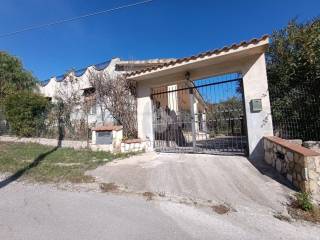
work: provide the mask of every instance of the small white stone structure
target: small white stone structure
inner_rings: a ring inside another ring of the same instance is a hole
[[[92,145],[96,147],[93,148],[102,149],[107,148],[109,151],[114,152],[119,152],[121,147],[121,142],[123,138],[123,127],[121,126],[117,126],[110,125],[106,126],[102,126],[96,127],[92,129]]]
[[[128,79],[137,81],[137,107],[138,135],[140,139],[154,141],[154,134],[152,122],[152,101],[150,96],[154,87],[162,85],[173,85],[186,80],[186,73],[188,73],[191,81],[224,74],[237,72],[242,74],[244,96],[249,158],[252,159],[264,159],[263,136],[273,136],[273,129],[267,79],[265,56],[265,51],[269,44],[269,40],[268,36],[264,36],[258,39],[253,39],[247,42],[243,42],[219,49],[213,50],[189,57],[175,60],[158,67],[148,68],[143,70],[132,72],[127,75]],[[261,99],[262,106],[262,110],[255,112],[251,111],[251,101],[255,99]]]

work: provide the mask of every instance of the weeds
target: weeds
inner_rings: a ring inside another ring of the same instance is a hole
[[[218,204],[220,205],[215,205],[211,206],[212,210],[218,214],[222,215],[225,214],[229,213],[231,211],[235,211],[235,210],[231,208],[231,207],[224,204]]]
[[[301,193],[297,193],[294,198],[292,198],[290,203],[288,206],[288,211],[292,218],[296,219],[297,220],[303,220],[312,222],[316,223],[320,223],[320,206],[312,203],[312,197],[310,193],[302,192]]]
[[[311,198],[311,193],[307,192],[301,192],[296,194],[296,199],[297,207],[298,207],[305,211],[311,211],[313,210],[313,206]]]
[[[118,190],[119,188],[119,186],[114,183],[101,183],[100,186],[101,191],[104,192],[114,192]]]
[[[145,199],[148,201],[154,200],[153,199],[155,196],[155,194],[151,192],[144,192],[142,195],[147,198]]]

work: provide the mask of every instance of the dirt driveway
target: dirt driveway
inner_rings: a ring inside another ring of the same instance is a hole
[[[194,154],[169,154],[145,153],[147,154],[132,157],[107,164],[88,173],[96,178],[98,182],[115,183],[128,191],[139,192],[151,192],[160,194],[175,198],[175,197],[189,199],[193,201],[203,201],[217,203],[225,203],[230,205],[237,210],[241,209],[245,210],[249,207],[261,212],[261,208],[267,211],[283,211],[283,203],[290,192],[288,188],[269,177],[262,174],[244,157],[240,156],[221,156]]]

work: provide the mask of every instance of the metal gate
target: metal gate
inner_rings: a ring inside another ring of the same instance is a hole
[[[202,153],[225,154],[245,154],[247,146],[247,139],[246,135],[243,99],[242,80],[240,74],[228,74],[222,76],[194,81],[185,81],[170,85],[163,86],[153,89],[152,93],[153,109],[154,146],[157,151],[166,152],[185,152]]]

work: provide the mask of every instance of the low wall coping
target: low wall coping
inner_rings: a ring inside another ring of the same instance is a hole
[[[106,125],[104,126],[100,126],[92,128],[92,131],[98,131],[96,132],[105,131],[117,131],[122,130],[123,127],[121,126],[110,125]]]
[[[274,136],[265,136],[264,138],[270,141],[288,149],[292,151],[300,154],[306,157],[311,156],[320,156],[320,153],[317,152],[299,145],[292,143],[284,139]]]
[[[143,141],[140,139],[130,139],[126,140],[122,141],[122,142],[127,144],[136,143],[140,143]]]

